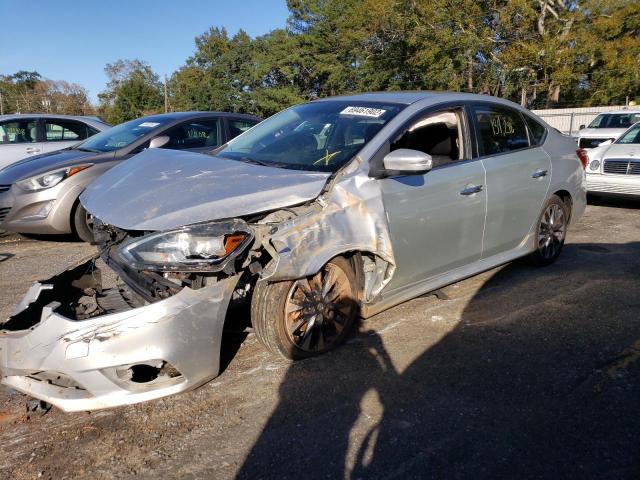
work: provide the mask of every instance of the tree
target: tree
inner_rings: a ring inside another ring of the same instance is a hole
[[[116,124],[142,116],[160,112],[163,108],[163,86],[158,77],[147,63],[140,60],[118,60],[105,66],[105,72],[109,80],[104,91],[98,95],[100,103],[99,112],[109,123]]]

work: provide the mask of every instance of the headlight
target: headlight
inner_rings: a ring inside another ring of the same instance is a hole
[[[221,265],[225,260],[238,254],[249,242],[253,236],[248,227],[242,220],[233,222],[212,223],[189,226],[170,231],[155,233],[136,239],[119,247],[118,254],[127,264],[138,270],[169,271],[216,271],[221,269]]]
[[[19,187],[27,191],[37,191],[53,187],[65,179],[91,166],[93,164],[85,164],[56,170],[20,181],[16,182]]]
[[[598,160],[592,160],[590,164],[590,170],[594,170],[592,171],[598,170],[598,169],[600,165],[600,161]]]

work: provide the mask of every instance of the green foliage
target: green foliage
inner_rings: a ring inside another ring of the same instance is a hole
[[[163,86],[157,74],[155,74],[147,63],[139,60],[119,60],[111,64],[106,65],[105,72],[109,80],[106,89],[98,95],[100,103],[99,110],[100,115],[112,124],[118,124],[139,117],[163,111]]]

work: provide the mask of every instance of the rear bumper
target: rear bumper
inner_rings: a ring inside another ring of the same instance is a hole
[[[593,174],[587,174],[587,191],[595,193],[609,193],[633,195],[640,195],[640,176],[634,175],[615,175]]]
[[[55,299],[74,282],[84,282],[86,275],[99,278],[99,273],[91,269],[93,258],[48,280],[34,284],[0,333],[0,372],[3,383],[31,396],[50,403],[67,412],[92,410],[147,401],[195,388],[218,375],[222,331],[228,304],[238,277],[230,277],[198,290],[185,288],[170,298],[142,306],[82,320],[70,319],[55,311],[61,306]],[[29,320],[31,314],[40,317]]]

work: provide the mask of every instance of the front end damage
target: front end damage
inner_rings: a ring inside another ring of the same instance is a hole
[[[222,332],[230,305],[250,301],[255,283],[290,280],[314,275],[330,259],[339,255],[357,255],[362,272],[362,314],[376,298],[393,274],[394,261],[379,190],[375,183],[352,168],[344,170],[330,181],[316,199],[292,206],[232,220],[196,224],[171,231],[126,231],[96,220],[95,231],[100,253],[47,280],[36,283],[18,306],[13,316],[0,326],[0,368],[2,383],[68,411],[91,410],[141,402],[189,390],[205,383],[219,374]],[[163,249],[170,242],[179,243],[191,253],[180,258]],[[228,239],[234,240],[231,250],[218,259],[212,253],[217,248],[227,249]],[[219,236],[224,242],[214,245],[206,244],[207,235]],[[180,236],[186,232],[193,237],[186,240]],[[201,257],[193,264],[194,251]]]
[[[162,397],[194,388],[208,381],[219,373],[219,353],[224,319],[238,276],[229,276],[200,289],[183,288],[172,296],[155,302],[146,302],[121,283],[104,288],[96,258],[90,258],[56,276],[33,285],[10,319],[3,325],[0,335],[0,364],[2,383],[67,411],[84,411],[135,403]]]

